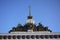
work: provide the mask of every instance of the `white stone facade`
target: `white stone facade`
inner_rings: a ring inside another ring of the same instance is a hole
[[[60,40],[60,33],[58,32],[51,32],[45,31],[42,31],[38,32],[14,32],[2,34],[0,32],[0,40]],[[29,37],[30,38],[26,38],[27,34]],[[8,38],[8,36],[11,36],[11,38]],[[17,36],[20,36],[20,38],[17,38]],[[5,39],[4,36],[7,36]],[[38,34],[38,38],[36,37]],[[1,37],[2,35],[2,39]],[[23,39],[22,37],[23,35]],[[48,36],[48,37],[47,38],[47,36]]]

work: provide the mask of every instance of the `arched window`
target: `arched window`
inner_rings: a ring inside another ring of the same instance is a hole
[[[22,35],[22,39],[25,39],[25,35]]]
[[[43,39],[44,37],[44,35],[40,35],[40,38]]]
[[[7,36],[5,35],[4,34],[3,39],[7,39]]]
[[[0,35],[0,39],[2,39],[2,35]]]
[[[36,35],[36,39],[39,39],[40,36],[38,35]]]
[[[47,35],[45,35],[45,38],[48,39],[50,37]]]
[[[54,38],[58,38],[57,35],[54,35]]]
[[[60,35],[57,36],[60,38]]]
[[[15,35],[11,36],[14,38],[12,39],[16,39],[16,36]]]
[[[49,35],[49,36],[52,40],[53,36],[53,35]]]
[[[18,34],[17,39],[20,39],[22,37],[19,35]]]
[[[31,35],[31,38],[34,39],[36,37],[33,35]]]
[[[26,38],[29,39],[30,39],[30,35],[27,35]]]
[[[11,36],[9,34],[8,39],[11,39]]]

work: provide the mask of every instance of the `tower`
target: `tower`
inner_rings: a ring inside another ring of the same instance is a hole
[[[34,26],[35,22],[33,19],[33,16],[31,14],[31,6],[29,6],[29,14],[26,21],[25,28],[28,30],[26,31],[31,31],[35,30],[35,24]]]
[[[31,6],[29,6],[29,16],[27,17],[26,24],[29,23],[34,24],[35,22],[33,19],[32,15],[31,14]]]

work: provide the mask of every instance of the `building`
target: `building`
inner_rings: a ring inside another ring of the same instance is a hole
[[[27,18],[25,25],[18,24],[17,27],[13,27],[9,32],[10,33],[5,33],[1,34],[0,32],[0,40],[60,40],[60,33],[58,32],[53,32],[49,29],[47,28],[49,27],[44,27],[40,22],[37,27],[34,23],[36,22],[33,20],[33,18],[30,11],[30,6],[29,8],[29,16]]]

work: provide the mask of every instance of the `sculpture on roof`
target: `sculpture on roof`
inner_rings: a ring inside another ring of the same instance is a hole
[[[18,23],[17,27],[13,27],[9,32],[10,33],[11,32],[22,31],[20,32],[26,31],[27,33],[28,30],[37,31],[48,31],[53,32],[49,29],[47,28],[49,27],[44,27],[40,22],[37,27],[35,24],[35,20],[34,22],[32,15],[31,14],[31,6],[29,6],[29,16],[27,18],[25,25],[21,26],[23,25],[19,24]]]

